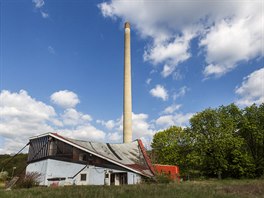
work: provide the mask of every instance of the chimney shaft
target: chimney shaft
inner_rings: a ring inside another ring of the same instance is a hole
[[[124,94],[123,103],[124,101],[123,108],[123,142],[126,143],[132,142],[132,100],[131,81],[131,61],[130,42],[130,25],[127,21],[124,27],[125,31],[124,48]]]

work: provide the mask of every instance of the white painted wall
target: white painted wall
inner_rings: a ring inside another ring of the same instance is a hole
[[[40,185],[47,185],[47,183],[45,183],[46,179],[47,166],[48,162],[47,160],[43,160],[41,161],[29,164],[26,169],[26,173],[28,173],[37,172],[41,174],[39,179]]]
[[[108,172],[119,173],[124,171],[99,167],[92,166],[88,166],[84,169],[83,169],[86,165],[56,160],[50,159],[46,159],[48,160],[43,160],[38,162],[30,163],[27,167],[26,172],[39,172],[41,175],[40,181],[40,185],[44,185],[48,186],[52,183],[46,180],[50,178],[60,177],[64,177],[67,179],[60,183],[64,185],[105,185],[110,184],[110,177],[105,180],[105,173]],[[127,172],[128,174],[127,176],[128,184],[136,184],[141,182],[141,176],[137,174],[131,172]],[[81,174],[86,174],[86,181],[81,181]],[[115,178],[115,184],[119,186],[119,178]],[[74,178],[72,179],[68,177],[72,177],[80,171],[82,168],[83,170]]]
[[[135,173],[129,172],[128,171],[127,181],[128,179],[128,184],[139,184],[141,181],[141,176]]]

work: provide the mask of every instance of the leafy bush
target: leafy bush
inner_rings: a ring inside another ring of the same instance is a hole
[[[27,173],[23,179],[19,180],[16,187],[19,188],[31,188],[39,185],[39,180],[41,176],[41,174],[37,172],[29,172],[31,173]]]
[[[8,172],[7,171],[4,171],[0,172],[0,182],[5,182],[7,180],[8,176]]]
[[[160,174],[156,174],[156,181],[159,183],[169,183],[173,181],[170,176],[170,175],[162,173]]]

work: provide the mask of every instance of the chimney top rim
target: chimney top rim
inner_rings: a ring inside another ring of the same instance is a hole
[[[125,23],[124,27],[127,28],[131,29],[130,28],[130,23],[129,22],[125,22]]]

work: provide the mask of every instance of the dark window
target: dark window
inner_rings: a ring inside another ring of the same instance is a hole
[[[79,175],[81,176],[81,181],[86,181],[86,176],[88,175],[84,174]]]

